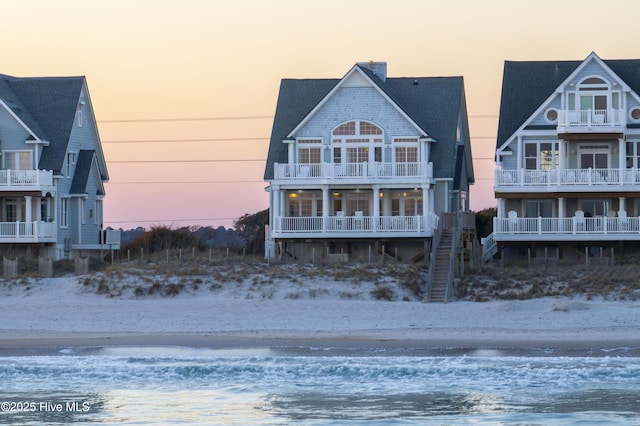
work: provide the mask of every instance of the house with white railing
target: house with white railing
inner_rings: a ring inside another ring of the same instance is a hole
[[[553,61],[505,62],[497,143],[494,192],[497,200],[497,216],[494,220],[493,234],[484,241],[485,254],[487,259],[499,250],[527,252],[534,256],[544,250],[562,258],[588,252],[594,247],[623,247],[626,242],[640,242],[640,60],[603,60],[594,52],[582,61]]]
[[[281,83],[271,137],[265,173],[270,201],[268,234],[266,240],[266,255],[274,257],[284,253],[299,259],[336,257],[342,259],[365,259],[385,253],[403,260],[426,258],[442,213],[457,213],[469,210],[469,186],[474,181],[463,80],[459,77],[387,77],[386,62],[367,62],[354,65],[343,78],[335,79],[284,79]]]
[[[0,252],[7,257],[36,256],[58,259],[78,254],[98,254],[103,251],[120,248],[120,231],[103,229],[103,201],[105,194],[103,183],[109,180],[85,77],[60,77],[22,78],[0,75]]]

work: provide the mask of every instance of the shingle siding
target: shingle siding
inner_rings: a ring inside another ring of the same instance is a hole
[[[372,122],[384,130],[384,143],[390,144],[394,136],[419,136],[417,130],[374,88],[365,88],[345,87],[337,91],[331,98],[305,125],[295,136],[300,137],[323,137],[327,141],[331,140],[331,130],[343,122],[351,120],[364,120]]]

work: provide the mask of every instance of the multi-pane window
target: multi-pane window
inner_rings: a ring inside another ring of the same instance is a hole
[[[368,161],[369,157],[369,147],[355,147],[346,149],[347,157],[347,163],[363,163]]]
[[[84,224],[86,223],[86,201],[84,198],[80,198],[80,209],[81,223]]]
[[[525,169],[530,170],[540,170],[557,169],[559,158],[556,144],[551,142],[529,142],[525,144],[525,154],[524,158],[525,162]]]
[[[382,135],[382,129],[371,123],[367,122],[360,122],[360,134],[363,135]]]
[[[418,138],[403,137],[401,138],[393,138],[394,147],[395,161],[397,163],[418,163]],[[408,170],[408,165],[404,165],[398,164],[397,172],[404,175]]]
[[[74,164],[75,166],[77,154],[74,152],[70,152],[68,153],[67,154],[67,173],[66,173],[68,177],[72,177],[71,176]]]
[[[348,163],[382,162],[382,158],[383,130],[375,124],[364,121],[351,121],[342,124],[334,129],[332,133],[333,157],[333,163],[340,163],[344,160]]]
[[[31,155],[31,151],[3,151],[4,163],[4,168],[14,170],[32,170]]]
[[[298,142],[298,162],[305,164],[317,164],[321,162],[321,150],[320,146],[323,141],[320,139],[299,139]]]
[[[17,220],[17,203],[15,199],[6,199],[4,205],[5,203],[4,210],[4,221],[7,222],[16,222]]]
[[[94,219],[94,223],[97,224],[101,224],[102,206],[102,201],[101,199],[97,199],[95,200]]]
[[[69,227],[68,226],[68,221],[69,203],[69,199],[67,198],[63,198],[59,201],[61,201],[60,208],[60,227],[65,228]]]
[[[316,164],[321,162],[321,152],[320,148],[299,148],[299,162],[305,164]]]
[[[354,215],[358,212],[362,212],[362,216],[369,216],[369,200],[366,198],[352,198],[348,200],[348,210],[347,215]]]
[[[626,143],[626,168],[636,168],[640,167],[640,142],[636,141],[630,141]]]
[[[391,216],[423,216],[423,200],[421,191],[404,191],[402,192],[393,192],[391,195]]]
[[[301,217],[322,216],[322,209],[317,207],[321,204],[322,200],[321,196],[315,196],[314,194],[306,193],[290,193],[288,198],[289,210],[289,216],[296,217]]]
[[[401,163],[414,163],[418,161],[418,151],[417,147],[400,146],[395,148],[396,160],[394,161]]]
[[[342,151],[341,148],[335,147],[333,149],[333,162],[337,164],[341,163],[342,161],[342,154],[341,156]]]
[[[339,126],[333,131],[333,135],[355,135],[356,133],[356,123],[355,121],[351,121],[343,124]]]

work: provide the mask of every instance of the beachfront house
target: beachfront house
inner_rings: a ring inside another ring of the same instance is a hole
[[[426,259],[439,228],[455,226],[462,212],[469,212],[469,187],[474,181],[464,88],[462,77],[426,77],[392,78],[387,76],[387,64],[381,61],[355,64],[344,77],[336,79],[285,79],[281,82],[264,177],[267,182],[270,202],[268,235],[266,239],[266,256],[286,255],[305,260],[318,259],[365,260],[385,254],[406,261]]]
[[[596,53],[592,53],[583,61],[553,61],[505,62],[497,142],[494,192],[497,202],[497,215],[493,224],[493,234],[484,240],[484,252],[486,260],[503,248],[503,254],[526,255],[548,258],[578,258],[601,253],[601,247],[607,255],[612,249],[640,241],[640,60],[603,60]]]
[[[108,250],[120,248],[120,231],[103,229],[104,182],[109,179],[85,77],[58,77],[22,78],[0,75],[0,252],[7,257],[36,256],[57,259],[79,255],[97,255]]]

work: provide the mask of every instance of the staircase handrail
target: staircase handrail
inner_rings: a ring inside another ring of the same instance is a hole
[[[449,262],[449,267],[447,277],[447,281],[445,289],[445,302],[449,302],[450,293],[453,293],[453,288],[454,268],[457,258],[456,254],[460,237],[460,227],[455,227],[452,233],[452,239],[450,255]]]
[[[425,302],[429,302],[430,298],[433,281],[433,273],[435,269],[436,256],[437,248],[439,244],[441,237],[444,225],[444,221],[441,220],[438,222],[438,226],[435,230],[432,240],[430,255],[429,264],[429,273],[427,283],[427,287],[425,291]]]
[[[482,251],[482,258],[484,262],[489,261],[497,251],[495,248],[497,247],[497,243],[494,238],[494,234],[493,232],[487,236],[481,239]]]

